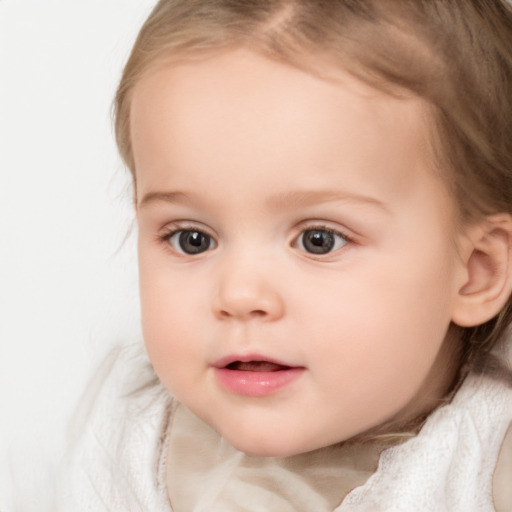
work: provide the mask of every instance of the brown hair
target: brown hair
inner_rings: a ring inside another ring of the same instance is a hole
[[[492,213],[512,213],[512,11],[506,0],[160,0],[141,29],[123,73],[115,100],[115,131],[120,154],[136,180],[130,137],[130,97],[134,86],[142,77],[167,61],[202,57],[206,53],[241,46],[247,47],[274,59],[315,72],[315,61],[342,67],[367,82],[392,94],[407,91],[425,99],[431,108],[433,122],[432,141],[437,167],[458,203],[461,221],[468,222]],[[506,328],[512,323],[512,298],[495,318],[478,327],[461,329],[465,350],[464,360],[481,366],[493,348],[503,340]]]

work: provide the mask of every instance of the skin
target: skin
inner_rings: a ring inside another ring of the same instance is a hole
[[[305,452],[353,437],[392,420],[405,421],[433,407],[453,383],[457,343],[447,335],[463,277],[463,265],[458,253],[463,237],[454,230],[455,206],[445,187],[432,168],[428,142],[428,116],[426,106],[417,98],[397,98],[377,91],[339,70],[333,80],[327,81],[244,50],[236,50],[191,63],[164,67],[142,79],[134,88],[131,110],[131,134],[135,160],[142,324],[148,354],[163,384],[187,407],[212,426],[234,446],[252,455],[281,456]],[[228,355],[257,353],[303,369],[298,379],[278,391],[262,397],[242,396],[220,386],[213,363]],[[303,231],[314,228],[337,231],[335,249],[325,254],[308,253],[303,244]],[[182,254],[175,232],[182,229],[206,233],[210,248],[196,255]]]

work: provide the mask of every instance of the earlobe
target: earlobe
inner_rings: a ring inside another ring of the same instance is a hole
[[[456,324],[463,327],[471,327],[482,324],[494,317],[504,307],[512,292],[512,216],[505,214],[491,215],[470,229],[467,236],[468,244],[463,263],[464,267],[464,281],[458,292],[452,314],[452,321]]]

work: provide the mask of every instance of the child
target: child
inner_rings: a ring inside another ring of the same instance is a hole
[[[116,133],[120,152],[132,174],[139,235],[139,260],[143,334],[151,368],[134,349],[122,349],[107,363],[77,421],[85,425],[63,483],[62,510],[157,511],[512,511],[510,488],[512,399],[506,332],[512,318],[512,12],[504,1],[339,0],[328,2],[289,0],[160,0],[142,29],[125,69],[116,98]]]

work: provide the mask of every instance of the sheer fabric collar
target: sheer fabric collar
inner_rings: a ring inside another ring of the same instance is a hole
[[[180,404],[176,410],[167,435],[166,458],[166,484],[173,512],[197,512],[201,511],[222,512],[253,510],[264,510],[268,512],[296,512],[301,511],[332,512],[352,489],[363,484],[377,468],[379,455],[383,449],[390,446],[376,441],[362,444],[341,444],[289,457],[253,457],[237,450],[226,442],[218,433]]]

